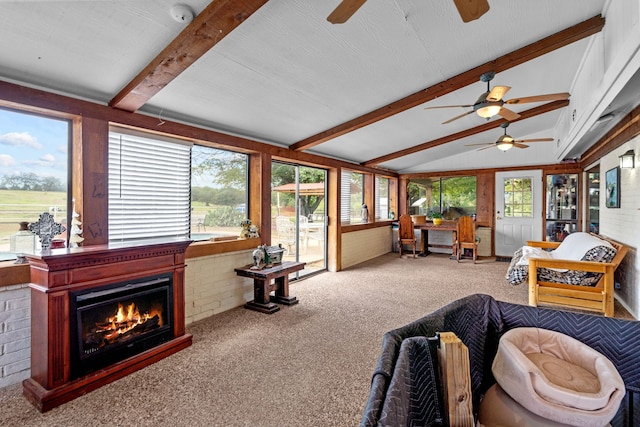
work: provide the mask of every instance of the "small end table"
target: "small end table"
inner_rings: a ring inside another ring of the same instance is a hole
[[[245,308],[250,309],[269,314],[277,312],[280,308],[275,302],[290,306],[299,303],[296,297],[289,296],[289,274],[303,269],[306,263],[302,262],[297,262],[287,261],[271,267],[260,269],[251,269],[251,265],[234,269],[237,275],[254,279],[254,300],[250,301],[245,304]],[[275,291],[275,296],[270,296],[271,291]],[[274,283],[270,283],[273,278]]]

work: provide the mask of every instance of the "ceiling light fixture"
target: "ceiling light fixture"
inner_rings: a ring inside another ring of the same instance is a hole
[[[497,148],[503,151],[506,151],[512,148],[514,144],[514,140],[511,136],[506,134],[506,125],[505,128],[505,135],[502,135],[497,142]]]
[[[484,106],[477,109],[476,112],[480,117],[488,119],[498,114],[502,107],[500,102],[491,102],[487,101],[486,103],[491,105]]]
[[[628,151],[623,154],[624,155],[619,156],[620,160],[620,168],[634,168],[635,166],[635,154],[634,150],[628,150]]]

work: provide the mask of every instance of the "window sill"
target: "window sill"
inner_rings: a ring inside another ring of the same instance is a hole
[[[4,262],[0,262],[0,287],[28,283],[30,282],[30,273],[29,264],[14,264],[14,261],[6,261]]]
[[[387,227],[393,223],[393,220],[385,220],[381,221],[373,222],[361,224],[342,224],[341,229],[342,233],[345,233],[369,229],[383,227]]]
[[[250,239],[243,239],[219,241],[218,242],[212,241],[201,241],[192,243],[187,249],[186,254],[186,258],[195,258],[212,255],[243,250],[253,249],[262,244],[261,238],[252,238]]]

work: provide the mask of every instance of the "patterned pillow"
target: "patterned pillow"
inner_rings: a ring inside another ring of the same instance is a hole
[[[538,279],[541,281],[584,286],[595,286],[600,279],[602,273],[596,273],[572,270],[561,272],[546,268],[538,268]],[[522,256],[522,247],[515,252],[510,264],[506,277],[507,281],[513,285],[517,285],[527,281],[528,277],[528,266],[524,265],[516,265]],[[608,262],[612,261],[617,251],[613,247],[602,245],[593,248],[586,252],[580,261]]]

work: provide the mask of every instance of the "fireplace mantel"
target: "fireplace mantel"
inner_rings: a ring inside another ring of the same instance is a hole
[[[102,245],[75,248],[55,249],[34,255],[28,255],[31,277],[31,377],[23,382],[23,394],[41,411],[46,411],[155,362],[191,345],[192,336],[185,333],[184,298],[184,284],[185,252],[191,241],[182,239],[165,239],[152,242]],[[108,367],[78,378],[71,378],[70,333],[69,315],[70,293],[104,286],[115,283],[138,279],[162,273],[173,274],[173,314],[174,318],[173,339]]]

